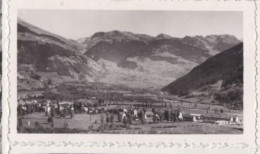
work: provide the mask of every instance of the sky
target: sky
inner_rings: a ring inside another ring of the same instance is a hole
[[[125,31],[129,31],[135,33],[147,34],[152,36],[156,36],[161,33],[163,33],[175,37],[179,37],[200,35],[204,36],[214,34],[228,34],[236,36],[239,40],[243,38],[243,16],[242,12],[220,11],[130,11],[90,10],[19,10],[18,17],[31,24],[48,31],[70,39],[78,39],[88,37],[97,32],[105,32],[114,30]]]

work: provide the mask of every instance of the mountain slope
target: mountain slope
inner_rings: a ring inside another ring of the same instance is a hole
[[[191,44],[198,47],[203,49],[208,50],[208,51],[210,55],[214,55],[220,52],[220,51],[224,51],[237,44],[241,43],[238,39],[231,35],[227,35],[228,34],[224,35],[209,35],[204,37],[200,36],[195,36],[193,37],[187,36],[183,38],[182,37],[182,41],[188,44]]]
[[[147,35],[137,34],[136,34],[129,32],[111,31],[111,32],[104,33],[106,32],[100,32],[96,33],[90,38],[86,39],[85,42],[86,45],[85,54],[92,58],[96,60],[100,58],[105,59],[111,61],[117,62],[125,58],[129,55],[133,54],[136,50],[140,50],[146,46],[148,41],[152,39],[153,38]]]
[[[243,44],[241,43],[229,49],[210,58],[201,64],[197,66],[193,69],[187,74],[171,83],[167,86],[161,89],[175,95],[186,95],[199,90],[203,89],[203,87],[209,86],[218,82],[221,81],[221,86],[220,90],[227,90],[234,87],[242,88],[243,78]]]
[[[36,80],[31,76],[40,76],[36,79],[48,79],[50,74],[56,74],[54,78],[58,78],[62,79],[64,77],[72,79],[83,79],[89,81],[91,81],[97,77],[103,70],[103,68],[93,60],[89,58],[80,52],[80,46],[77,42],[69,40],[54,34],[48,32],[27,23],[19,19],[18,22],[18,70],[20,77],[18,78],[25,78],[31,81]]]

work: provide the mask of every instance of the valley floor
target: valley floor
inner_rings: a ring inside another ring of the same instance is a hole
[[[133,89],[125,87],[107,85],[95,83],[71,82],[51,87],[51,89],[46,90],[30,91],[18,91],[20,98],[18,105],[18,110],[20,111],[27,107],[26,111],[18,112],[18,126],[17,128],[19,133],[105,133],[128,134],[243,134],[243,110],[235,110],[229,109],[223,105],[217,104],[212,104],[211,98],[195,96],[188,98],[182,98],[161,93],[160,91],[150,91],[146,89]],[[134,118],[126,122],[120,121],[121,117],[124,113],[133,115],[135,109],[138,113],[138,118]],[[181,112],[183,115],[183,120],[175,122],[165,118]],[[44,110],[47,111],[47,105],[51,106],[53,113],[46,116]],[[139,115],[150,112],[150,116],[144,120]],[[65,118],[58,112],[61,107],[66,114]],[[70,111],[73,105],[75,113],[71,119]],[[106,122],[107,118],[112,116],[113,114],[112,122]],[[240,124],[235,124],[234,119],[239,119]],[[31,109],[36,106],[41,106],[41,109]],[[233,118],[232,122],[230,122],[231,117]],[[124,112],[125,109],[129,111]]]

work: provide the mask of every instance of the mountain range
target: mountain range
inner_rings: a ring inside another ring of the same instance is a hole
[[[188,72],[194,67],[203,62],[210,57],[223,51],[241,42],[233,36],[229,35],[210,35],[205,37],[199,36],[191,37],[187,36],[183,38],[177,38],[164,34],[160,34],[155,37],[143,34],[136,34],[129,32],[111,31],[109,32],[99,32],[88,38],[77,41],[82,44],[84,48],[83,53],[103,65],[106,70],[105,78],[101,78],[101,82],[117,84],[130,85],[134,87],[151,88],[160,88],[182,76]]]
[[[41,80],[45,81],[49,79],[59,82],[70,80],[84,80],[92,82],[102,82],[110,84],[120,84],[137,88],[154,88],[159,89],[181,77],[187,73],[195,67],[211,57],[242,42],[232,35],[217,35],[199,36],[179,38],[174,37],[164,34],[160,34],[156,37],[143,34],[137,34],[130,32],[117,31],[103,32],[98,32],[89,37],[84,38],[77,40],[68,39],[46,31],[34,26],[20,19],[18,21],[18,78],[23,87],[32,87],[35,85],[40,86]]]

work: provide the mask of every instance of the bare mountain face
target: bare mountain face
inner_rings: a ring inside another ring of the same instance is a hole
[[[185,43],[193,45],[206,50],[208,51],[210,55],[214,55],[222,51],[224,51],[237,44],[241,42],[235,37],[231,35],[209,35],[205,37],[199,36],[198,36],[193,37],[187,36],[182,39]]]
[[[179,38],[175,38],[165,34],[159,34],[158,36],[154,37],[142,34],[136,34],[128,32],[112,31],[110,32],[99,32],[88,38],[77,40],[86,49],[82,52],[102,65],[103,65],[106,70],[106,76],[99,81],[107,83],[129,85],[127,86],[146,88],[161,88],[176,79],[182,76],[188,72],[194,67],[203,62],[210,57],[227,49],[241,42],[233,36],[227,35],[211,35],[204,37],[200,36]]]
[[[239,106],[242,106],[243,94],[243,44],[241,43],[229,49],[210,58],[190,71],[189,73],[178,79],[174,81],[167,86],[162,89],[162,90],[174,95],[186,95],[192,96],[196,95],[197,96],[208,97],[212,99],[212,101],[217,101],[221,103],[228,103],[232,102]]]
[[[104,71],[102,67],[93,60],[89,58],[85,55],[79,52],[81,50],[81,46],[77,42],[70,40],[64,38],[54,34],[48,32],[27,23],[19,19],[18,22],[18,71],[19,73],[17,78],[21,80],[22,87],[40,87],[44,85],[39,85],[45,81],[53,80],[58,81],[62,81],[66,79],[76,80],[80,79],[90,81],[92,81]]]

